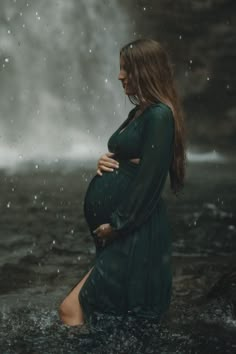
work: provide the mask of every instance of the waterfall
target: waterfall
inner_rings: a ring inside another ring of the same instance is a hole
[[[68,159],[85,161],[99,156],[107,151],[107,141],[110,135],[126,117],[129,110],[129,103],[118,80],[119,66],[119,50],[121,46],[132,39],[132,27],[128,17],[117,1],[75,0],[59,0],[55,1],[39,0],[24,1],[14,0],[1,3],[0,8],[2,20],[0,26],[0,84],[1,88],[0,105],[0,167],[17,166],[29,161],[37,163]]]

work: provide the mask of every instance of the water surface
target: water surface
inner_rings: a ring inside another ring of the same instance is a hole
[[[173,267],[174,279],[172,303],[168,314],[161,325],[144,321],[137,321],[133,318],[109,317],[97,314],[92,325],[72,327],[62,324],[57,313],[57,308],[70,289],[76,284],[89,269],[95,254],[95,250],[83,214],[83,198],[89,182],[95,172],[94,168],[70,168],[66,166],[30,167],[21,171],[9,173],[3,169],[0,174],[0,299],[0,352],[4,354],[18,353],[143,353],[232,353],[236,351],[235,285],[236,227],[235,209],[236,209],[235,163],[202,162],[189,164],[185,189],[177,201],[169,190],[169,180],[164,193],[173,229]],[[207,295],[216,282],[217,284],[208,297]],[[228,274],[219,282],[221,275]]]

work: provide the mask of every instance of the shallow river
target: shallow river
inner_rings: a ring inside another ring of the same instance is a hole
[[[236,163],[188,163],[186,186],[182,195],[177,201],[170,193],[168,179],[164,193],[173,229],[173,263],[174,281],[172,301],[169,313],[160,325],[148,322],[138,322],[131,318],[115,318],[98,315],[91,326],[70,327],[62,324],[58,317],[57,310],[59,304],[70,290],[90,266],[95,250],[83,214],[83,199],[87,185],[94,174],[96,169],[75,168],[50,166],[46,168],[39,166],[33,166],[20,172],[10,174],[3,170],[0,173],[0,348],[0,354],[21,353],[49,354],[69,353],[201,353],[236,353],[236,347],[236,212]]]

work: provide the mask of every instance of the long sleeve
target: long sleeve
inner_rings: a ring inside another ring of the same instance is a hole
[[[137,228],[147,220],[153,209],[157,204],[167,177],[173,153],[174,131],[174,120],[171,109],[165,105],[156,105],[148,108],[145,114],[144,130],[144,136],[141,153],[141,158],[137,173],[126,195],[115,211],[111,212],[111,225],[114,231],[118,232],[118,234],[125,234]]]

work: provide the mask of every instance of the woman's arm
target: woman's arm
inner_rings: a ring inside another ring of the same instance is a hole
[[[174,132],[174,120],[171,109],[167,106],[161,106],[157,105],[149,108],[145,120],[144,142],[142,148],[142,152],[140,164],[137,174],[122,202],[118,207],[111,215],[111,220],[110,224],[113,230],[120,234],[126,234],[137,228],[145,222],[158,202],[160,196],[168,173],[173,154]]]

